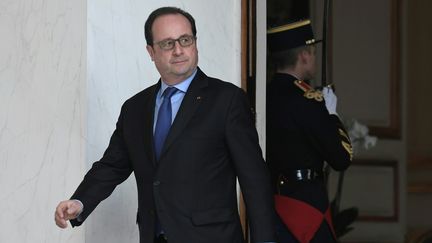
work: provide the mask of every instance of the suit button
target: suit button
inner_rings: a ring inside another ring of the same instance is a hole
[[[154,214],[155,216],[155,211],[153,210],[149,210],[149,214],[153,216]]]
[[[156,186],[160,185],[160,181],[155,181],[154,180],[153,185]]]

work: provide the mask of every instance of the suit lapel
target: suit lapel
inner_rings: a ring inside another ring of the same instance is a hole
[[[153,127],[155,103],[157,91],[159,90],[160,86],[160,80],[158,83],[151,88],[150,95],[146,101],[145,102],[145,106],[142,112],[141,117],[142,122],[143,126],[142,125],[143,131],[140,133],[143,134],[144,149],[149,158],[153,163],[153,165],[156,165],[155,152],[154,154],[153,131]]]
[[[175,140],[181,133],[184,129],[192,117],[199,106],[203,98],[203,88],[208,85],[207,77],[199,68],[195,77],[192,81],[184,97],[181,105],[173,123],[168,134],[161,154],[161,159],[164,155],[164,154],[169,148]]]

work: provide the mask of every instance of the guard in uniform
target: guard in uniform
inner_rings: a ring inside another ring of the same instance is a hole
[[[347,169],[352,159],[352,149],[348,135],[336,112],[337,98],[330,87],[326,87],[321,90],[315,90],[306,82],[314,77],[316,71],[315,56],[315,41],[309,19],[267,30],[267,35],[269,50],[271,54],[272,62],[276,64],[276,72],[267,89],[267,159],[271,172],[275,196],[275,206],[277,214],[278,235],[280,243],[295,242],[305,243],[310,242],[317,242],[321,243],[336,242],[329,207],[328,193],[323,178],[323,168],[325,161],[334,169],[339,171]]]

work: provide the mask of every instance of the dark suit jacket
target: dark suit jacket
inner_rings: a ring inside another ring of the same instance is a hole
[[[84,220],[101,201],[109,196],[117,185],[124,181],[134,171],[138,190],[138,209],[137,220],[140,230],[140,243],[153,243],[155,215],[157,214],[170,243],[232,243],[243,242],[241,227],[238,214],[236,186],[236,177],[238,177],[246,203],[251,232],[252,241],[274,241],[272,220],[273,212],[273,205],[269,175],[258,144],[258,139],[247,100],[243,90],[233,85],[207,76],[199,69],[184,98],[166,140],[159,162],[155,161],[153,142],[153,120],[156,94],[160,87],[160,81],[129,99],[124,103],[114,132],[111,138],[109,146],[100,161],[95,162],[72,197],[83,202],[84,210],[80,216]],[[76,220],[72,220],[74,226],[82,223]]]

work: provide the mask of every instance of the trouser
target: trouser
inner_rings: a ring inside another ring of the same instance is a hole
[[[321,235],[321,233],[325,233],[319,242],[321,243],[334,242],[335,235],[333,231],[331,215],[328,207],[325,213],[324,213],[308,204],[304,202],[287,196],[275,195],[275,208],[280,220],[286,227],[296,240],[301,243],[307,243],[314,242],[313,239],[316,239],[317,235]]]
[[[280,243],[300,243],[288,229],[284,223],[282,221],[279,216],[276,215],[276,230],[277,242]],[[310,243],[334,243],[336,242],[330,229],[327,223],[323,221],[323,223],[315,234],[313,238],[311,239]]]

